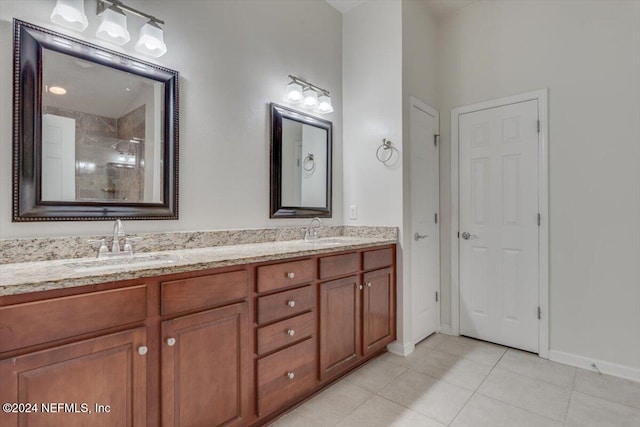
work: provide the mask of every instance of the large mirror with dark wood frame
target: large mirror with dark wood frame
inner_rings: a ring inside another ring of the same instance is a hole
[[[13,221],[107,220],[114,219],[178,219],[178,72],[90,44],[19,20],[14,20],[14,124],[13,147]]]
[[[271,218],[331,217],[332,172],[332,123],[276,104],[270,104],[271,124]]]

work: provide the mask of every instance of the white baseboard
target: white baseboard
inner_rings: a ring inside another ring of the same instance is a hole
[[[453,330],[451,326],[449,325],[440,325],[439,331],[438,332],[443,334],[450,335],[457,335],[453,333]]]
[[[392,353],[398,355],[402,356],[406,356],[413,352],[415,348],[414,344],[410,342],[405,344],[395,341],[387,346],[387,350]]]
[[[618,364],[590,358],[582,356],[555,350],[549,350],[549,360],[570,365],[577,367],[586,369],[592,371],[596,371],[590,364],[595,363],[601,373],[623,378],[638,382],[640,382],[640,369]]]

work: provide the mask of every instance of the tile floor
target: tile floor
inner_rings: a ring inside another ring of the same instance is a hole
[[[548,426],[595,427],[640,427],[640,384],[634,382],[592,372],[545,360],[528,353],[468,338],[434,334],[419,344],[411,355],[405,358],[388,353],[365,365],[274,422],[273,427],[301,426],[378,427],[396,426],[417,427],[464,427],[544,427]]]

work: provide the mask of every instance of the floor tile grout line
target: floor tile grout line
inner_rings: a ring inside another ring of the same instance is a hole
[[[504,401],[495,397],[484,394],[480,392],[473,393],[486,398],[499,402],[508,406],[519,409],[530,414],[534,415],[559,424],[563,424],[563,421],[558,420],[531,410],[526,408],[521,407],[509,402]]]
[[[495,363],[492,367],[488,374],[486,375],[482,381],[476,388],[469,397],[464,404],[456,414],[453,418],[448,425],[450,426],[460,414],[462,411],[467,405],[471,399],[474,395],[478,394],[478,391],[482,385],[493,371],[497,365],[502,359],[506,353],[507,349],[505,347],[505,350],[500,357]]]
[[[447,426],[450,424],[445,424],[438,420],[430,416],[417,411],[400,403],[393,401],[386,397],[378,394],[374,394],[377,396],[391,403],[399,406],[414,413],[439,423]]]

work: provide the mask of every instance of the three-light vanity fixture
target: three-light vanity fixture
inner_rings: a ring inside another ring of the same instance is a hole
[[[127,27],[127,16],[125,12],[144,18],[148,21],[141,27],[138,40],[134,49],[144,54],[154,57],[159,57],[165,54],[167,49],[163,36],[163,31],[160,26],[165,21],[125,5],[119,0],[97,0],[97,15],[100,20],[100,24],[96,32],[96,37],[118,45],[124,45],[130,41],[130,36]],[[56,0],[56,5],[50,17],[51,21],[59,25],[81,32],[87,28],[88,21],[84,11],[84,0]]]
[[[328,90],[319,87],[308,82],[301,78],[291,75],[287,75],[291,80],[286,89],[285,101],[295,104],[301,103],[304,108],[310,109],[314,109],[315,112],[323,114],[330,113],[334,111],[331,103],[331,99]]]

